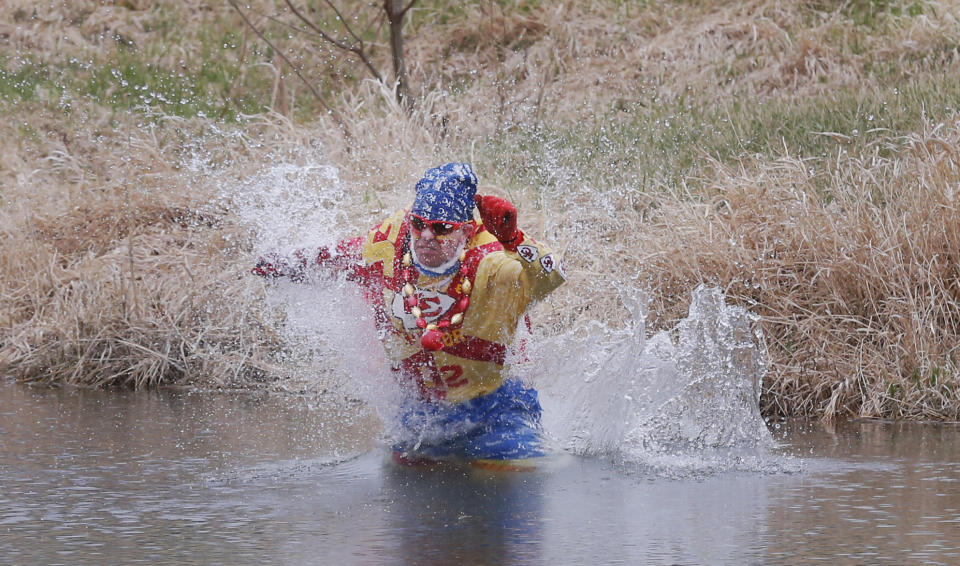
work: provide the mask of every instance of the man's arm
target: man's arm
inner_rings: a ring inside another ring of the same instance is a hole
[[[296,250],[287,256],[277,252],[271,252],[259,257],[255,265],[251,270],[253,274],[270,279],[287,278],[294,282],[303,282],[307,280],[310,274],[325,271],[346,271],[357,265],[360,259],[360,250],[363,239],[359,237],[339,242],[332,252],[327,246],[321,246],[317,248],[304,248]]]
[[[500,241],[507,255],[517,260],[520,266],[520,282],[524,287],[523,291],[531,300],[539,301],[565,281],[565,275],[560,257],[547,247],[526,236],[516,225],[517,211],[513,204],[504,198],[488,195],[484,196],[478,195],[474,198],[485,228]]]

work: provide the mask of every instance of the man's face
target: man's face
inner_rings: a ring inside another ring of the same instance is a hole
[[[473,234],[474,227],[472,223],[459,223],[425,220],[412,214],[410,219],[411,231],[411,244],[419,262],[428,267],[433,268],[441,266],[454,258],[461,248]]]

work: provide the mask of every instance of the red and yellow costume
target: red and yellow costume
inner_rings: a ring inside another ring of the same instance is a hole
[[[561,262],[548,248],[521,233],[514,250],[507,250],[481,223],[466,247],[460,269],[448,276],[433,277],[417,272],[415,284],[423,316],[428,322],[440,319],[468,294],[470,304],[463,313],[463,323],[443,332],[443,348],[433,352],[422,347],[416,320],[404,307],[401,289],[406,284],[403,257],[409,250],[409,227],[405,211],[398,211],[362,238],[340,242],[334,255],[322,250],[315,260],[319,265],[347,269],[348,277],[361,285],[376,314],[385,350],[402,380],[415,385],[423,399],[460,402],[488,394],[498,389],[507,377],[505,366],[508,350],[520,322],[529,306],[547,295],[565,280]],[[468,293],[464,293],[464,281],[469,281]]]
[[[393,370],[406,391],[412,392],[398,408],[393,451],[402,459],[464,459],[474,462],[520,461],[544,454],[541,446],[540,406],[536,391],[508,375],[508,350],[526,310],[565,281],[560,259],[546,247],[525,236],[516,226],[516,209],[504,198],[476,195],[477,179],[468,163],[450,163],[427,171],[418,184],[412,209],[398,211],[362,237],[340,242],[332,252],[325,247],[314,253],[297,252],[293,261],[275,256],[260,259],[253,272],[264,277],[285,277],[301,282],[312,268],[340,270],[362,287],[374,313],[381,339]],[[417,244],[430,255],[439,248],[426,247],[442,238],[459,246],[431,259],[429,265],[451,254],[439,267],[427,267],[416,258]],[[463,228],[476,221],[475,230]],[[474,219],[474,208],[482,220]]]

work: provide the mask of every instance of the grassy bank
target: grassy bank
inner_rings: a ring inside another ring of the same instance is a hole
[[[598,317],[613,325],[623,317],[614,284],[635,280],[652,291],[650,321],[654,328],[668,327],[684,314],[690,290],[703,281],[723,286],[731,299],[760,314],[772,360],[762,399],[766,414],[959,419],[957,347],[960,337],[960,7],[937,2],[637,3],[616,1],[553,3],[519,0],[457,4],[423,1],[409,15],[406,44],[415,108],[407,113],[349,57],[286,28],[281,3],[256,2],[247,13],[325,99],[320,102],[225,2],[70,2],[42,9],[26,2],[7,2],[0,60],[0,112],[5,117],[0,156],[3,316],[0,326],[0,360],[6,374],[32,382],[143,386],[179,383],[288,386],[291,381],[275,320],[262,319],[262,288],[244,275],[252,253],[248,227],[216,199],[219,185],[245,178],[284,154],[317,145],[358,198],[346,204],[361,226],[409,198],[409,188],[424,169],[446,159],[471,159],[484,181],[518,201],[524,223],[565,252],[572,282],[539,309],[545,332],[558,332]],[[389,53],[374,29],[365,36],[375,64],[389,72]],[[367,14],[345,1],[343,13]],[[323,108],[337,108],[339,126]],[[584,288],[598,295],[584,305]],[[204,169],[189,166],[200,155]]]

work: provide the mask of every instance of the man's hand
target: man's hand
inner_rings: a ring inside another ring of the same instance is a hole
[[[481,217],[484,226],[500,241],[504,248],[513,251],[523,238],[522,232],[516,228],[517,211],[513,204],[505,199],[490,195],[483,196],[475,195],[475,202]]]
[[[252,268],[251,272],[262,277],[273,278],[278,278],[289,274],[290,268],[288,260],[276,252],[270,252],[258,258],[256,265]]]
[[[344,255],[333,255],[326,246],[298,249],[287,255],[272,251],[260,256],[251,271],[253,274],[270,279],[274,279],[283,277],[298,283],[307,281],[311,273],[326,269],[331,270],[345,269],[349,266],[348,247],[355,242],[349,241],[338,246],[338,252],[343,251]],[[359,237],[356,242],[359,247]]]

